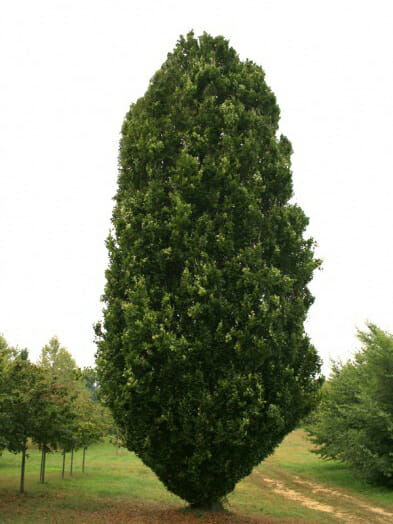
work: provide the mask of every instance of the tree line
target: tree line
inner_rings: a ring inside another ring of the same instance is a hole
[[[35,363],[30,360],[27,349],[10,348],[3,336],[0,336],[0,452],[5,449],[13,453],[21,453],[20,493],[24,491],[26,461],[29,444],[37,445],[41,452],[40,482],[45,483],[46,456],[48,452],[61,451],[63,455],[62,466],[62,479],[64,475],[66,454],[70,452],[70,473],[72,473],[74,450],[83,449],[82,471],[84,472],[86,450],[92,444],[97,442],[113,428],[113,422],[109,411],[97,400],[97,384],[95,370],[91,368],[79,369],[71,355],[60,343],[57,337],[53,337],[42,350],[39,360]]]

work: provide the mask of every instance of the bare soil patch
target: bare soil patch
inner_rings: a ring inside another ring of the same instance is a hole
[[[329,514],[339,521],[351,524],[361,524],[365,523],[382,524],[391,524],[393,521],[393,514],[385,509],[368,503],[356,496],[350,495],[343,490],[336,488],[332,489],[326,485],[304,479],[296,475],[292,475],[287,472],[278,479],[270,476],[256,468],[250,478],[263,488],[272,490],[275,494],[294,501],[309,509]]]

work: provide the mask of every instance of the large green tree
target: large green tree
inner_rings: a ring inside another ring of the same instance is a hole
[[[285,136],[278,137],[279,108],[274,95],[265,82],[264,70],[250,61],[242,62],[223,37],[214,38],[206,34],[196,40],[192,33],[181,39],[151,81],[146,94],[130,107],[123,124],[120,148],[118,187],[113,214],[113,230],[107,242],[110,260],[106,276],[104,320],[98,327],[98,367],[101,387],[129,446],[150,466],[169,489],[192,504],[210,506],[226,494],[265,457],[312,407],[319,384],[320,361],[304,330],[303,324],[313,299],[307,286],[319,262],[314,258],[312,239],[303,238],[308,221],[300,207],[288,202],[293,195],[290,165],[291,145]]]

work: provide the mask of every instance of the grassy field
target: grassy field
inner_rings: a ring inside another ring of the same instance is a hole
[[[393,491],[369,486],[356,478],[348,468],[338,463],[323,461],[310,452],[310,445],[301,430],[297,430],[287,437],[275,454],[254,470],[252,474],[241,482],[228,498],[227,513],[220,515],[189,511],[184,502],[167,491],[154,475],[135,455],[124,450],[117,451],[111,444],[102,444],[88,449],[85,475],[81,473],[82,452],[75,453],[73,477],[67,470],[65,480],[61,481],[61,468],[62,458],[60,454],[48,454],[46,482],[43,486],[38,483],[40,454],[34,449],[29,452],[25,484],[26,495],[18,494],[20,457],[5,452],[0,458],[0,524],[60,524],[76,523],[81,524],[176,523],[185,522],[256,523],[331,523],[335,522],[388,524],[393,522]]]

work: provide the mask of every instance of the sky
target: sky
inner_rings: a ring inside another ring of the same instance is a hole
[[[280,131],[291,140],[294,151],[292,159],[294,199],[311,219],[307,234],[317,240],[317,256],[323,259],[323,269],[317,272],[310,286],[315,298],[305,328],[324,361],[324,372],[328,373],[330,359],[348,359],[358,347],[356,329],[363,329],[367,320],[393,333],[393,212],[392,154],[393,150],[393,4],[388,0],[317,2],[313,0],[214,0],[193,2],[161,0],[1,0],[0,5],[0,331],[11,345],[29,348],[33,360],[50,337],[56,334],[81,366],[93,365],[95,350],[93,324],[100,319],[107,261],[105,242],[109,229],[117,178],[118,143],[121,124],[130,104],[143,95],[152,76],[158,70],[182,33],[224,35],[243,60],[249,58],[264,68],[267,83],[276,95],[281,111]]]

